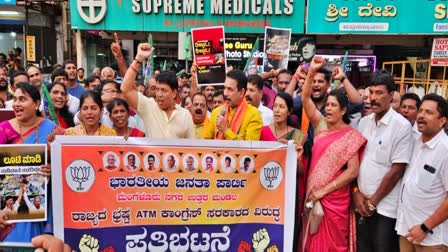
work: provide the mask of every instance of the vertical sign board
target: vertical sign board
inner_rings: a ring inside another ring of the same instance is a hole
[[[35,36],[26,35],[26,53],[27,61],[30,62],[35,62],[36,60],[35,40]]]

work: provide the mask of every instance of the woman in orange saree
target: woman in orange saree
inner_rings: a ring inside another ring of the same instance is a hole
[[[348,99],[343,90],[333,90],[328,95],[325,106],[325,117],[320,113],[311,99],[312,90],[321,88],[318,81],[313,82],[319,74],[318,70],[326,64],[323,58],[314,57],[307,75],[302,95],[303,108],[314,128],[315,136],[310,167],[308,172],[305,200],[309,212],[313,213],[316,209],[310,209],[320,204],[324,213],[320,220],[320,224],[316,224],[316,218],[311,218],[309,213],[304,215],[303,230],[304,237],[303,246],[304,251],[352,251],[356,249],[354,222],[354,215],[350,207],[350,183],[357,177],[360,160],[360,155],[366,140],[361,134],[347,124],[350,122],[347,111]],[[334,79],[341,78],[342,70],[338,69],[334,73]],[[318,227],[311,232],[309,226]]]

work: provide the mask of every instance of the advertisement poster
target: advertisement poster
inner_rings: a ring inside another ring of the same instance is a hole
[[[47,197],[47,180],[44,176],[40,175],[40,166],[46,163],[46,156],[47,150],[45,145],[34,144],[30,145],[0,145],[0,181],[1,185],[0,192],[0,207],[6,213],[9,222],[30,222],[45,221],[47,215],[46,211]]]
[[[432,61],[431,64],[433,66],[444,66],[448,65],[448,38],[434,38],[431,56]],[[440,60],[443,59],[445,60]]]
[[[288,65],[289,55],[290,42],[291,38],[291,29],[283,29],[268,27],[266,27],[265,32],[264,47],[265,51],[263,61],[263,68],[264,72],[268,72],[272,69],[287,69]]]
[[[224,26],[218,26],[216,27],[208,27],[195,29],[191,29],[194,55],[194,59],[198,67],[197,72],[198,86],[207,85],[223,85],[226,77],[226,60],[225,47]]]
[[[127,140],[117,137],[76,137],[58,136],[52,146],[52,164],[58,168],[54,170],[52,185],[61,190],[53,190],[55,206],[55,235],[63,240],[78,252],[86,248],[97,251],[292,251],[295,200],[296,154],[293,144],[285,145],[275,142],[225,141],[207,141],[176,139],[141,139],[131,138]]]
[[[304,36],[306,37],[301,37],[293,39],[291,43],[289,54],[289,61],[296,61],[300,64],[298,65],[305,64],[309,64],[316,53],[316,45],[315,38],[311,36]]]

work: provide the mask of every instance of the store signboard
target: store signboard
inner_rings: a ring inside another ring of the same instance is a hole
[[[36,49],[35,40],[35,36],[27,35],[26,38],[26,57],[28,62],[35,62],[36,60]]]
[[[448,38],[434,38],[431,56],[432,61],[431,62],[432,67],[433,66],[444,66],[448,65],[448,60],[447,62],[448,56]],[[440,59],[445,59],[443,60]]]
[[[265,26],[272,26],[282,28],[291,28],[293,33],[304,33],[305,0],[205,0],[134,0],[130,1],[114,0],[70,0],[71,17],[72,29],[89,30],[139,31],[184,32],[188,32],[193,28],[216,26],[226,26],[226,32],[233,33],[264,33]]]
[[[16,0],[0,0],[0,5],[16,5]]]
[[[365,1],[329,0],[323,0],[319,1],[308,1],[308,18],[307,33],[314,34],[448,34],[448,2],[444,0],[411,0],[401,1],[387,0]]]

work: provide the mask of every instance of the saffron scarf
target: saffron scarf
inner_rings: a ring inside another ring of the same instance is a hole
[[[236,134],[238,134],[240,128],[245,115],[246,110],[248,106],[248,104],[245,98],[246,97],[243,97],[239,104],[235,110],[235,111],[228,127],[229,128]],[[227,103],[223,105],[225,109],[226,112],[224,117],[225,119],[226,124],[228,124],[229,120],[230,107],[228,103]],[[216,139],[223,140],[224,138],[224,132],[219,131],[219,133],[215,125],[215,132],[218,132]]]

